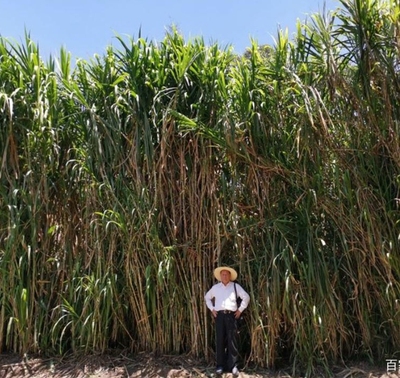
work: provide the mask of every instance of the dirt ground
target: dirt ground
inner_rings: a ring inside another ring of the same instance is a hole
[[[43,358],[31,356],[23,357],[13,354],[0,354],[0,378],[9,378],[31,377],[40,378],[128,378],[141,377],[152,378],[215,377],[214,366],[207,365],[204,361],[197,361],[186,356],[166,356],[158,357],[142,354],[131,357],[125,354],[113,355],[98,355],[58,358]],[[336,368],[333,377],[342,378],[359,378],[363,377],[374,378],[389,378],[400,377],[399,373],[387,373],[385,368],[375,368],[362,363],[357,365]],[[290,372],[280,371],[261,370],[248,367],[244,367],[240,374],[240,378],[299,378],[291,376]],[[225,373],[223,378],[231,378],[233,374]],[[321,373],[321,377],[325,376]]]

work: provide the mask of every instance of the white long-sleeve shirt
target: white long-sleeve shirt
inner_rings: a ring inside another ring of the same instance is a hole
[[[235,311],[239,308],[237,308],[236,296],[234,288],[234,282],[230,281],[226,286],[221,282],[220,282],[211,287],[211,289],[206,293],[204,298],[207,306],[211,311],[214,310],[219,311],[224,310]],[[239,311],[243,312],[247,307],[249,303],[250,298],[247,292],[236,282],[236,287],[237,297],[240,297],[242,300]],[[212,302],[213,298],[215,299],[215,306]]]

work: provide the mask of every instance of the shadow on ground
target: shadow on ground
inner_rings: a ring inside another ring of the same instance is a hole
[[[58,358],[46,358],[35,356],[27,356],[23,357],[13,354],[0,354],[0,377],[5,378],[84,378],[132,378],[137,377],[156,378],[215,377],[214,368],[203,361],[196,360],[186,356],[155,356],[143,353],[133,356],[122,353],[117,355],[107,354],[103,355],[73,356]],[[389,378],[400,377],[398,373],[387,373],[385,369],[373,367],[366,364],[358,364],[349,366],[335,368],[332,377],[341,378]],[[247,367],[240,372],[240,378],[301,378],[292,376],[289,371],[279,370],[281,371],[264,370]],[[224,374],[224,378],[231,378],[232,374]],[[316,377],[324,377],[323,373],[314,375]]]

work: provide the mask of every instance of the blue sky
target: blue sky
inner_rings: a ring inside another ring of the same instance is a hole
[[[19,43],[23,41],[25,28],[30,34],[32,39],[39,44],[42,57],[45,59],[51,54],[58,57],[60,48],[64,46],[76,58],[90,59],[95,53],[102,55],[108,45],[118,46],[115,35],[138,37],[140,28],[143,37],[149,40],[158,41],[162,40],[168,27],[174,24],[186,39],[202,36],[206,43],[218,42],[221,46],[232,45],[237,53],[243,53],[250,44],[250,38],[254,38],[259,44],[272,44],[278,28],[289,29],[290,34],[294,32],[297,19],[304,20],[312,13],[323,11],[324,3],[328,11],[339,7],[339,0],[164,0],[0,0],[0,35]]]

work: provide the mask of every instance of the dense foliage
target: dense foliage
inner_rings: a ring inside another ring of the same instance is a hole
[[[280,30],[273,48],[252,44],[245,56],[236,56],[229,47],[208,46],[199,38],[187,41],[174,29],[158,45],[142,38],[127,40],[119,37],[120,48],[109,47],[105,54],[73,65],[69,54],[62,49],[57,59],[42,60],[37,45],[27,36],[24,46],[0,39],[0,350],[28,353],[102,352],[110,348],[127,348],[133,352],[186,353],[211,358],[214,345],[213,324],[202,297],[213,281],[212,272],[217,263],[229,264],[239,270],[241,283],[251,295],[243,337],[243,355],[259,365],[273,367],[291,362],[294,372],[306,372],[350,358],[366,358],[380,362],[393,357],[400,346],[400,224],[400,76],[400,9],[396,1],[341,0],[339,11],[313,15],[307,23],[299,24],[293,40]]]

